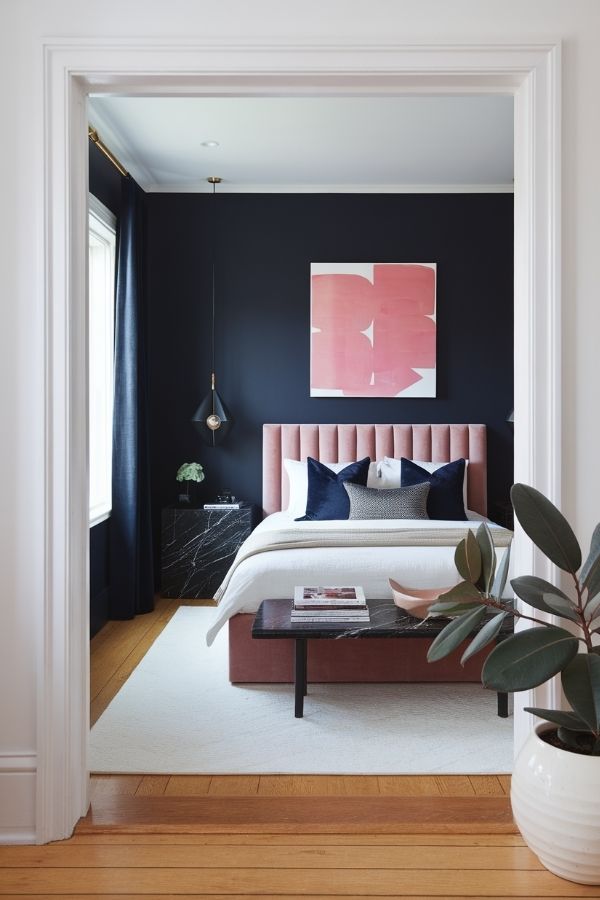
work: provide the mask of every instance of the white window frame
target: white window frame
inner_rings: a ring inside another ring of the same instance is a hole
[[[110,517],[112,506],[112,424],[114,393],[114,317],[115,295],[116,229],[116,216],[93,195],[89,193],[88,216],[88,335],[89,363],[88,386],[89,408],[89,523],[91,528]],[[102,267],[95,288],[92,283],[93,271],[96,265]],[[94,246],[98,249],[100,257],[95,265],[92,259],[92,250]],[[98,386],[96,398],[91,395],[94,386]]]

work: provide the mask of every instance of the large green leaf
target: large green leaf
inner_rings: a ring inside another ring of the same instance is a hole
[[[482,563],[481,554],[478,543],[472,531],[469,530],[466,537],[457,545],[455,553],[455,565],[461,576],[465,581],[476,584],[480,576]]]
[[[565,668],[578,651],[578,640],[564,629],[554,626],[547,626],[528,629],[506,639],[492,650],[483,667],[482,678],[484,686],[498,691],[509,692],[525,690],[538,686]]]
[[[567,699],[579,717],[583,719],[594,733],[598,734],[600,730],[600,657],[594,654],[582,653],[575,656],[562,672],[561,679],[564,692]]]
[[[433,617],[445,617],[452,618],[461,615],[466,612],[479,608],[482,605],[478,603],[463,603],[456,601],[458,602],[442,603],[438,603],[429,608],[429,615]]]
[[[468,581],[464,581],[455,586],[448,591],[438,597],[436,603],[431,605],[429,609],[430,613],[436,615],[454,615],[458,612],[462,612],[466,611],[463,607],[469,607],[475,604],[481,604],[481,595],[475,586]]]
[[[541,493],[532,487],[522,484],[514,484],[511,490],[511,499],[516,516],[523,529],[540,550],[556,565],[564,571],[575,574],[581,566],[581,550],[573,530],[561,512]]]
[[[590,575],[586,586],[587,588],[589,597],[594,597],[600,594],[600,571],[596,571]]]
[[[589,554],[582,568],[580,575],[580,580],[588,590],[590,598],[600,593],[600,524],[596,526],[593,532]]]
[[[477,609],[466,613],[458,618],[452,620],[435,639],[429,649],[427,656],[429,662],[436,661],[446,656],[458,647],[461,643],[481,621],[485,617],[486,608],[482,606]]]
[[[545,595],[552,595],[561,598],[572,605],[573,609],[577,608],[568,597],[568,596],[549,582],[535,576],[521,576],[511,580],[511,585],[516,595],[522,600],[534,608],[552,615],[557,615],[556,610],[545,601]]]
[[[496,563],[496,557],[494,545],[488,525],[484,521],[479,527],[476,534],[476,538],[481,554],[481,570],[482,588],[485,593],[489,594],[491,589],[495,573]]]
[[[584,610],[586,619],[590,622],[595,618],[600,615],[600,594],[598,594],[586,602]]]
[[[503,622],[506,617],[507,613],[501,612],[493,617],[483,625],[461,657],[461,664],[464,665],[469,658],[493,641],[501,630]]]
[[[494,582],[492,588],[492,595],[496,598],[501,599],[503,593],[505,588],[509,569],[510,561],[511,546],[509,545],[506,549],[499,564]]]
[[[552,710],[542,708],[526,707],[525,711],[565,728],[577,731],[586,730],[588,726],[576,713],[568,711]]]
[[[582,622],[578,610],[570,600],[566,600],[562,597],[551,593],[545,593],[543,596],[544,603],[553,610],[554,614],[570,620],[579,624]]]
[[[591,541],[589,554],[581,569],[580,578],[581,582],[585,587],[590,579],[600,567],[600,524],[598,524],[594,530]]]

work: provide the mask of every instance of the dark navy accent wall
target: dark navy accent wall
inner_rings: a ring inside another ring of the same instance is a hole
[[[90,635],[96,634],[108,619],[109,585],[109,550],[110,518],[90,528]],[[120,204],[121,176],[116,169],[94,144],[90,140],[89,145],[89,189],[98,199],[118,217]]]
[[[150,392],[153,520],[158,524],[160,508],[172,502],[177,492],[175,473],[181,462],[199,460],[207,470],[201,499],[210,499],[219,488],[228,488],[241,498],[261,502],[261,427],[264,422],[482,422],[488,424],[490,504],[507,499],[513,471],[512,434],[505,420],[513,404],[513,197],[509,194],[284,195],[226,194],[217,195],[217,387],[237,422],[224,446],[214,449],[201,444],[189,419],[210,386],[210,272],[213,198],[209,195],[149,194],[148,199],[148,276],[150,316]],[[437,262],[437,399],[309,398],[309,278],[311,261],[350,262]]]

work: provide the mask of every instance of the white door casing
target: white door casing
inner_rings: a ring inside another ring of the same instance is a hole
[[[66,838],[88,805],[89,652],[88,570],[87,433],[87,142],[86,95],[91,92],[160,94],[267,95],[371,93],[511,92],[515,103],[515,480],[535,485],[556,503],[561,501],[560,238],[560,48],[558,44],[389,45],[383,41],[357,45],[332,39],[316,43],[196,42],[186,39],[95,40],[67,38],[44,43],[43,181],[44,185],[44,267],[35,277],[45,296],[46,494],[44,498],[46,573],[40,640],[42,651],[38,688],[37,842]],[[552,684],[522,697],[515,711],[515,748],[520,747],[531,728],[531,717],[521,710],[527,704],[550,705],[558,699]],[[552,579],[553,569],[517,531],[513,570]]]

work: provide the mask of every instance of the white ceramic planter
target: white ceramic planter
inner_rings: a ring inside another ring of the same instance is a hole
[[[553,727],[543,723],[530,736],[517,757],[512,778],[511,797],[514,819],[526,842],[547,869],[568,880],[586,884],[600,884],[600,757],[591,757],[558,749],[541,740],[538,734]]]

